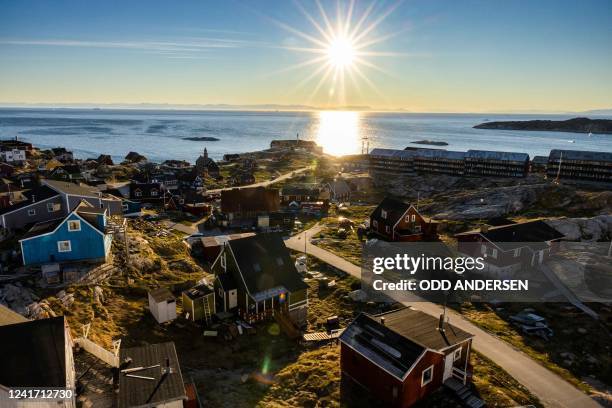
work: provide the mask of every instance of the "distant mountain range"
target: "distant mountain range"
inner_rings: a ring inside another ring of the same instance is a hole
[[[211,110],[230,111],[234,110],[243,111],[310,111],[333,110],[363,111],[395,112],[421,114],[432,113],[442,114],[446,113],[453,114],[496,114],[535,115],[539,114],[580,115],[590,116],[591,115],[612,116],[612,109],[599,109],[584,111],[578,111],[570,112],[564,111],[520,110],[477,112],[418,111],[400,107],[383,109],[364,105],[352,105],[331,107],[297,104],[176,104],[154,103],[50,103],[0,103],[0,108],[59,109],[131,109],[154,110]]]
[[[555,131],[581,133],[608,134],[612,134],[612,120],[604,119],[592,119],[581,117],[562,121],[548,120],[509,121],[499,121],[487,122],[474,126],[474,128],[481,129],[512,130],[535,131]]]

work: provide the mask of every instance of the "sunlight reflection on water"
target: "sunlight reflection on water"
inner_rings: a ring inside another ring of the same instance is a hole
[[[341,155],[359,153],[361,144],[361,118],[359,112],[341,111],[323,111],[319,113],[319,124],[316,133],[316,143],[323,147],[324,152],[330,154],[338,156]]]

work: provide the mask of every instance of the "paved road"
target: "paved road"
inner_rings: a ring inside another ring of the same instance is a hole
[[[577,408],[593,408],[601,406],[594,400],[554,373],[550,371],[526,355],[502,340],[484,331],[454,311],[446,311],[452,324],[475,335],[473,347],[500,366],[541,400],[544,405],[550,407]],[[304,239],[306,238],[306,249],[307,253],[341,270],[358,278],[361,276],[361,268],[345,260],[340,257],[310,243],[310,238],[322,229],[318,224],[312,228],[290,238],[285,241],[287,247],[302,252],[304,251]],[[436,317],[442,313],[442,307],[429,302],[412,302],[403,304],[416,308]]]
[[[282,175],[278,177],[271,180],[268,180],[248,185],[242,186],[232,187],[228,187],[217,189],[208,190],[205,192],[214,194],[219,193],[225,190],[229,190],[237,188],[239,189],[243,188],[260,187],[266,187],[273,184],[293,177],[298,174],[314,168],[314,166],[306,166],[308,167],[301,168]]]

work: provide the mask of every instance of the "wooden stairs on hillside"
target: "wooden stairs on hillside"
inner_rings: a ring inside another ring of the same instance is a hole
[[[301,338],[301,333],[299,329],[295,325],[292,321],[287,314],[280,312],[276,312],[274,315],[275,320],[278,324],[283,332],[287,335],[289,339],[296,339]]]
[[[485,406],[485,402],[473,394],[469,387],[465,385],[460,381],[452,377],[444,382],[444,385],[453,391],[457,397],[461,400],[464,405],[471,408],[481,408]]]

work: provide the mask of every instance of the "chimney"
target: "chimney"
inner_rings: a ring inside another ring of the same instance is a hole
[[[482,226],[481,224],[480,231],[482,233],[487,233],[489,230],[489,225],[485,224],[483,224]]]
[[[445,332],[444,324],[444,320],[445,318],[444,314],[440,314],[439,319],[438,330],[443,333]]]
[[[380,320],[380,322],[384,327],[385,323],[385,317],[381,317]]]

